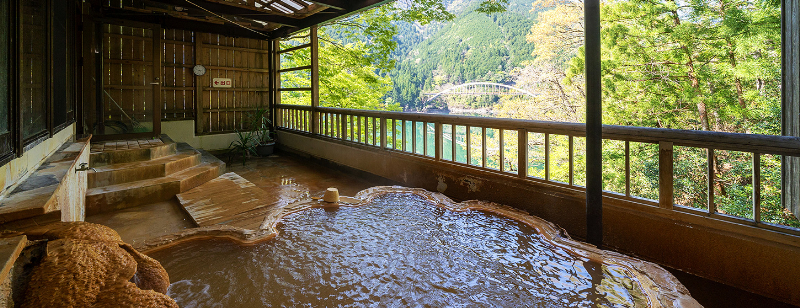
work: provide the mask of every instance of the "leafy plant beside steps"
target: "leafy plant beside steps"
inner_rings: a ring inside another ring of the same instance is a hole
[[[274,145],[274,132],[272,129],[272,123],[269,119],[269,110],[258,107],[250,117],[249,125],[245,126],[250,130],[241,131],[236,129],[237,140],[232,141],[228,148],[228,162],[230,162],[234,156],[242,155],[242,164],[245,165],[247,160],[251,155],[260,156],[267,156],[272,154],[272,148]]]

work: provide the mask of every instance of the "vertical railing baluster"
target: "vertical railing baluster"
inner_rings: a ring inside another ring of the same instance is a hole
[[[452,123],[451,128],[451,159],[453,162],[457,162],[456,155],[456,144],[457,146],[456,139],[456,125]]]
[[[412,122],[412,152],[415,154],[417,154],[417,122],[413,121]]]
[[[392,149],[396,149],[397,147],[397,139],[396,135],[397,131],[396,126],[396,119],[390,119],[389,121],[391,124],[391,142],[388,144],[390,144]]]
[[[428,137],[428,122],[423,122],[423,154],[424,156],[428,156],[429,155],[428,148],[427,135]]]
[[[519,129],[517,132],[518,136],[518,174],[520,178],[526,178],[528,169],[528,134],[527,130],[523,129]]]
[[[716,206],[714,198],[715,191],[715,178],[716,176],[714,171],[715,167],[715,156],[713,148],[707,148],[707,178],[708,196],[707,203],[708,213],[711,214],[716,212]]]
[[[545,180],[549,181],[550,177],[550,144],[549,139],[550,141],[550,135],[549,133],[545,133],[544,144],[545,166]]]
[[[443,155],[443,134],[442,123],[440,122],[436,122],[435,125],[435,133],[434,131],[435,139],[435,146],[434,144],[435,158],[437,160],[441,160]]]
[[[465,127],[466,131],[465,141],[466,157],[466,161],[467,165],[471,165],[472,161],[471,152],[471,126],[467,126]]]
[[[752,181],[753,215],[754,223],[760,223],[761,221],[761,155],[758,153],[753,153]]]
[[[486,134],[487,130],[486,127],[481,127],[482,131],[482,141],[481,145],[482,147],[482,167],[486,169],[487,163],[487,138]]]
[[[340,118],[338,114],[334,113],[333,115],[332,113],[333,118],[332,129],[334,130],[333,133],[333,137],[337,139],[339,139],[341,130]]]
[[[505,151],[504,142],[504,130],[502,129],[498,129],[499,135],[499,139],[498,137],[499,143],[499,148],[498,146],[499,152],[499,169],[501,172],[505,171],[504,156],[504,149]]]
[[[388,119],[384,118],[379,118],[380,126],[380,147],[385,150],[387,147],[387,129],[386,124],[388,123]]]
[[[343,140],[347,140],[348,132],[347,127],[348,123],[347,119],[347,115],[344,114],[340,114],[341,130],[341,139]]]
[[[674,188],[673,184],[674,178],[673,149],[673,143],[663,141],[659,143],[659,207],[667,209],[672,209],[674,204]]]
[[[379,129],[377,125],[377,119],[373,116],[371,120],[372,124],[372,132],[371,130],[372,138],[372,145],[375,146],[380,146],[379,138],[378,137]]]
[[[629,197],[631,196],[630,192],[631,188],[630,185],[630,169],[631,171],[630,164],[630,142],[626,140],[624,145],[625,147],[625,151],[624,155],[625,159],[625,195]]]
[[[334,114],[335,124],[334,123],[335,134],[335,138],[340,139],[341,139],[341,115],[339,114]]]
[[[402,151],[407,151],[407,131],[406,133],[407,127],[407,121],[405,120],[401,120],[402,122]]]
[[[361,116],[357,116],[357,138],[358,136],[357,141],[360,143],[362,143],[362,135]]]
[[[350,140],[353,141],[355,141],[355,126],[355,122],[353,118],[355,116],[351,115],[348,115],[349,129]]]
[[[569,150],[568,148],[569,153],[568,161],[569,167],[568,165],[569,171],[569,185],[574,185],[574,136],[570,135],[568,138]]]

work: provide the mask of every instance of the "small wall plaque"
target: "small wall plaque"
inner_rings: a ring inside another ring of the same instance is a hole
[[[232,80],[229,78],[213,78],[212,81],[212,87],[217,88],[231,88],[232,86]]]

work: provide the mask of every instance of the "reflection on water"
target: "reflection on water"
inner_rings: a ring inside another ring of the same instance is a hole
[[[528,307],[646,307],[637,283],[628,278],[624,270],[576,257],[540,238],[534,229],[514,220],[488,213],[473,211],[459,213],[442,209],[413,194],[391,194],[377,198],[370,204],[358,208],[314,209],[286,217],[279,236],[262,244],[242,247],[226,241],[205,241],[191,242],[151,254],[167,268],[172,282],[168,295],[176,299],[181,307]]]

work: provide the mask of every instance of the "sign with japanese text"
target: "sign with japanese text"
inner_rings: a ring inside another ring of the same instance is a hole
[[[212,83],[212,87],[217,88],[231,88],[232,86],[232,79],[228,78],[213,78]]]

